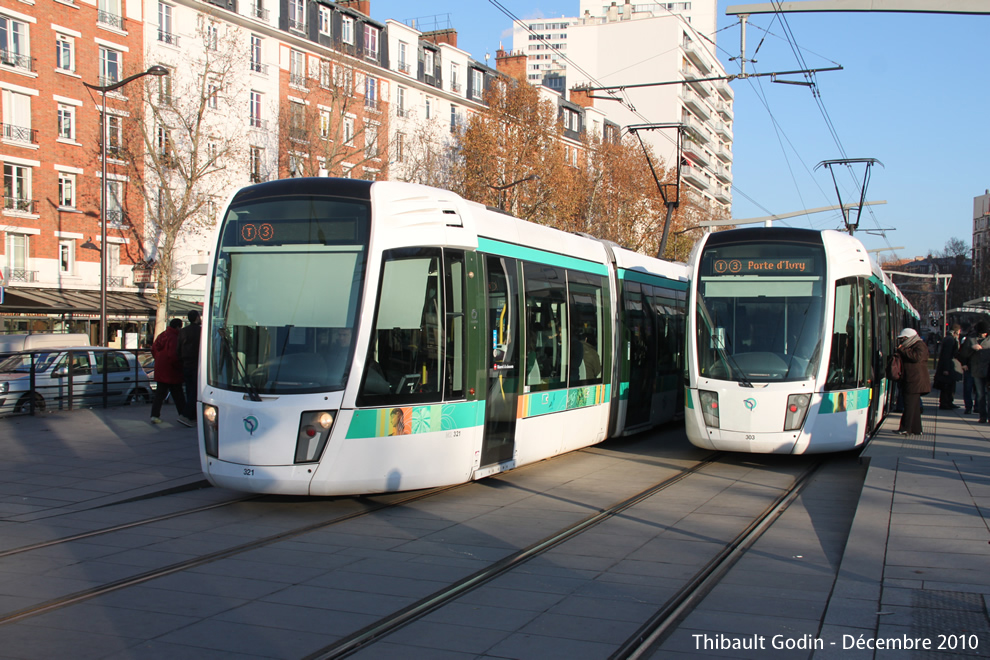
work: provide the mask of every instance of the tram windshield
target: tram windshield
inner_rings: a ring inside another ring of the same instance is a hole
[[[251,393],[298,393],[344,389],[354,351],[354,339],[366,266],[371,211],[367,202],[329,197],[303,196],[259,199],[231,207],[224,221],[217,253],[210,307],[208,373],[209,385]]]
[[[825,267],[824,249],[820,246],[789,243],[743,243],[713,247],[703,252],[699,269],[697,308],[697,356],[699,372],[702,377],[741,382],[797,381],[814,378],[821,358]]]

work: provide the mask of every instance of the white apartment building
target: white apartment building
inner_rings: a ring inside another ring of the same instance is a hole
[[[733,93],[726,81],[700,81],[726,75],[708,36],[715,32],[715,1],[637,4],[582,0],[580,18],[541,19],[517,22],[514,28],[514,50],[527,56],[527,75],[534,84],[540,77],[549,88],[617,86],[684,80],[684,84],[627,89],[615,96],[623,101],[597,100],[596,105],[611,121],[623,127],[636,124],[681,122],[685,127],[681,153],[682,183],[688,193],[727,212],[731,205]],[[676,163],[676,139],[671,129],[640,133],[669,167]]]

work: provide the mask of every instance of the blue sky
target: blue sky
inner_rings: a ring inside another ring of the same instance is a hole
[[[875,158],[884,164],[873,167],[866,198],[888,202],[864,211],[859,229],[887,229],[886,237],[860,231],[857,235],[869,249],[905,246],[894,255],[909,257],[940,250],[952,236],[971,244],[973,198],[990,188],[990,82],[990,60],[983,45],[990,26],[990,16],[874,13],[788,13],[785,26],[771,15],[753,15],[747,33],[747,57],[766,35],[749,73],[843,66],[843,71],[817,73],[818,91],[837,141],[809,87],[771,83],[768,77],[731,81],[735,95],[733,209],[734,218],[749,218],[838,204],[830,173],[814,167],[821,161],[843,158]],[[488,0],[434,0],[428,4],[394,0],[371,0],[372,17],[382,20],[449,14],[451,24],[458,32],[459,46],[481,61],[500,46],[511,48],[511,20]],[[520,18],[577,15],[578,0],[500,0],[500,4]],[[720,58],[730,74],[740,71],[728,58],[738,55],[740,31],[736,17],[725,16],[725,7],[744,3],[719,1],[717,40]],[[836,211],[787,220],[791,227],[838,228],[842,221]],[[859,187],[843,167],[838,172],[843,201],[858,200]],[[791,32],[805,59],[800,64],[785,36]],[[673,121],[671,117],[649,117],[652,122]],[[856,177],[862,181],[863,167],[855,166]]]

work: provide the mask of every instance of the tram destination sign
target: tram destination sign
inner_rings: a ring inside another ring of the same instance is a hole
[[[786,258],[780,257],[762,258],[741,258],[721,259],[717,258],[710,261],[710,275],[810,275],[815,273],[815,261],[813,257],[795,258]]]

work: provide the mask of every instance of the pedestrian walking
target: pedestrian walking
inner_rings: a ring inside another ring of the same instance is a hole
[[[959,350],[959,341],[961,334],[961,326],[955,323],[950,331],[942,341],[938,351],[935,375],[935,387],[940,390],[940,409],[948,410],[960,407],[953,403],[956,381],[962,379],[962,367],[957,358]]]
[[[182,319],[173,319],[165,330],[156,338],[151,350],[155,360],[154,372],[157,385],[151,411],[151,422],[156,425],[161,423],[161,409],[166,397],[171,394],[180,418],[185,412],[185,399],[182,387],[183,380],[181,364],[178,358],[178,340],[179,330],[182,326]]]
[[[964,346],[964,350],[971,347],[972,353],[969,359],[969,367],[973,380],[973,392],[974,408],[979,416],[978,423],[986,423],[988,418],[987,392],[988,370],[990,366],[990,343],[990,324],[984,321],[979,321],[975,327],[974,336],[968,339],[970,346]]]
[[[192,427],[196,425],[197,413],[199,355],[201,335],[201,313],[197,310],[190,310],[187,316],[188,324],[179,331],[178,342],[178,357],[181,364],[185,392],[186,410],[181,413],[178,422],[186,426]]]
[[[900,384],[904,394],[904,408],[898,432],[903,435],[918,435],[922,434],[921,413],[921,395],[931,392],[931,381],[928,369],[929,352],[926,343],[922,341],[916,330],[909,328],[904,328],[899,335],[896,351],[900,354],[903,364],[903,373]]]

